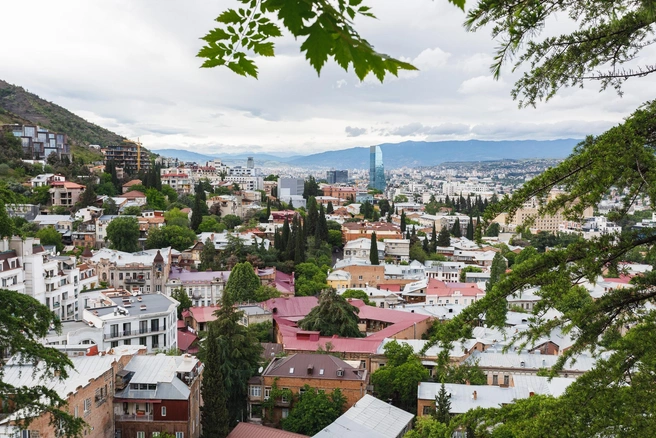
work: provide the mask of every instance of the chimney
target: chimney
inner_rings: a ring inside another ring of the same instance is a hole
[[[472,395],[473,400],[475,400],[476,402],[477,398],[477,391],[474,391]]]

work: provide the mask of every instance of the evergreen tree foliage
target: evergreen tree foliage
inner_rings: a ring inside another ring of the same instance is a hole
[[[321,196],[321,192],[319,186],[314,176],[309,176],[307,180],[304,183],[304,187],[303,198],[307,200],[311,197]]]
[[[451,416],[450,412],[451,410],[451,403],[445,387],[445,383],[442,381],[441,386],[435,401],[436,405],[436,409],[434,414],[434,418],[441,423],[448,424],[450,420]]]
[[[315,236],[319,242],[324,242],[328,241],[328,226],[326,218],[326,212],[324,209],[323,204],[321,204],[319,210],[319,217]]]
[[[450,245],[450,235],[448,229],[444,226],[443,226],[437,238],[437,242],[436,242],[438,247],[449,247]]]
[[[330,214],[334,213],[334,207],[331,200],[327,204],[326,210],[326,214]]]
[[[436,252],[437,246],[437,238],[438,234],[437,234],[435,222],[433,221],[431,236],[430,249],[430,253],[432,253]]]
[[[208,238],[204,243],[203,248],[200,254],[200,261],[199,270],[202,271],[212,270],[217,270],[218,267],[216,261],[217,252],[215,246],[212,241]]]
[[[262,348],[258,341],[248,329],[240,323],[243,313],[237,310],[230,300],[231,294],[224,294],[222,299],[220,308],[215,312],[216,320],[208,323],[209,330],[216,330],[215,340],[216,346],[215,360],[210,361],[209,349],[212,343],[208,340],[207,353],[205,363],[206,369],[212,367],[218,367],[224,383],[226,404],[228,412],[228,424],[230,428],[234,427],[237,423],[247,418],[247,411],[248,379],[256,374],[261,359],[260,355]]]
[[[48,226],[41,229],[36,233],[36,237],[39,238],[42,245],[52,245],[56,246],[56,251],[61,251],[64,247],[62,240],[62,235],[52,226]]]
[[[430,246],[427,234],[423,239],[422,244],[422,248],[425,253],[428,254],[430,253]]]
[[[469,221],[467,225],[466,236],[464,236],[468,239],[473,241],[474,239],[474,232],[473,219],[470,215],[469,220]]]
[[[28,295],[0,288],[0,350],[9,356],[17,357],[26,364],[39,365],[38,370],[28,385],[16,386],[0,379],[0,398],[11,401],[13,410],[25,414],[18,416],[19,420],[18,424],[21,429],[28,430],[28,426],[34,418],[44,414],[54,424],[59,425],[62,435],[75,437],[81,435],[84,422],[82,418],[73,416],[65,405],[66,399],[61,397],[58,392],[52,389],[54,385],[68,378],[72,363],[66,353],[44,345],[39,341],[48,335],[52,328],[57,332],[61,332],[61,323],[50,309]],[[0,367],[0,378],[4,370]],[[27,367],[23,373],[29,373]]]
[[[400,223],[400,229],[401,233],[405,233],[406,231],[406,218],[405,211],[403,211],[401,212]]]
[[[456,219],[451,230],[451,235],[454,237],[460,237],[462,236],[461,231],[460,223],[459,219]]]
[[[330,336],[337,335],[343,337],[362,337],[365,335],[360,332],[358,325],[359,320],[357,316],[359,309],[349,303],[332,288],[329,288],[320,293],[318,305],[311,310],[305,318],[301,320],[298,324],[303,330],[318,331],[324,336]]]
[[[205,201],[205,193],[201,184],[199,182],[195,187],[194,205],[192,209],[192,213],[190,221],[190,228],[195,231],[197,231],[202,221],[204,213],[207,208]],[[203,205],[205,208],[204,210]]]
[[[370,261],[372,265],[379,265],[379,261],[378,250],[376,233],[374,231],[371,236],[370,251]]]
[[[201,391],[203,402],[201,409],[201,438],[225,438],[228,434],[230,430],[230,415],[228,409],[228,395],[222,371],[221,361],[224,355],[219,349],[219,336],[220,336],[218,324],[212,322],[208,324],[208,333],[203,343],[205,350],[205,355],[203,377],[201,385]]]
[[[318,222],[319,218],[319,214],[317,205],[316,200],[314,196],[309,196],[307,203],[307,215],[305,219],[305,222],[307,230],[306,231],[308,236],[313,236],[315,235]]]
[[[248,262],[243,262],[235,265],[230,274],[224,290],[224,294],[230,302],[242,302],[255,301],[256,291],[261,285],[259,278],[255,272],[253,266]]]
[[[490,291],[494,285],[500,281],[505,273],[507,267],[505,259],[499,251],[494,256],[490,270],[490,279],[487,284],[486,290]]]
[[[500,230],[500,224],[496,222],[494,222],[486,229],[485,233],[485,237],[498,237]]]

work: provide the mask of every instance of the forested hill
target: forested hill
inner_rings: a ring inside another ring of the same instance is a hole
[[[85,146],[91,144],[97,144],[103,146],[121,143],[125,138],[95,124],[91,123],[60,106],[45,100],[21,87],[10,84],[0,79],[0,124],[15,123],[25,124],[32,123],[53,131],[64,133],[68,136],[70,145]]]

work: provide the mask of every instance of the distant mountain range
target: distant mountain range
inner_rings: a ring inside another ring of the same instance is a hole
[[[389,143],[380,145],[382,150],[385,168],[390,169],[404,167],[435,166],[445,162],[474,161],[485,161],[507,159],[548,158],[564,158],[571,154],[574,147],[580,140],[572,139],[562,139],[545,141],[529,140],[505,141],[486,141],[478,140],[456,141],[424,142],[409,141],[395,144]],[[245,160],[247,156],[253,156],[259,166],[268,162],[277,162],[302,167],[319,167],[345,169],[365,169],[369,167],[369,147],[356,147],[352,148],[325,152],[303,156],[283,157],[267,154],[257,154],[221,155],[211,156],[183,150],[171,149],[154,151],[162,155],[177,158],[184,161],[196,161],[201,162],[219,158],[227,162],[241,159]]]

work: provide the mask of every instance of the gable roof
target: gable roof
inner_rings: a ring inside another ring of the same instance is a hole
[[[282,358],[277,358],[272,361],[262,375],[264,376],[305,378],[337,380],[366,381],[367,375],[366,370],[360,370],[353,367],[341,359],[329,354],[298,353]],[[339,370],[343,371],[342,375],[337,374]]]
[[[374,438],[383,437],[396,438],[406,430],[414,417],[414,415],[367,394],[342,415],[316,435],[313,438],[351,438],[370,437]]]

